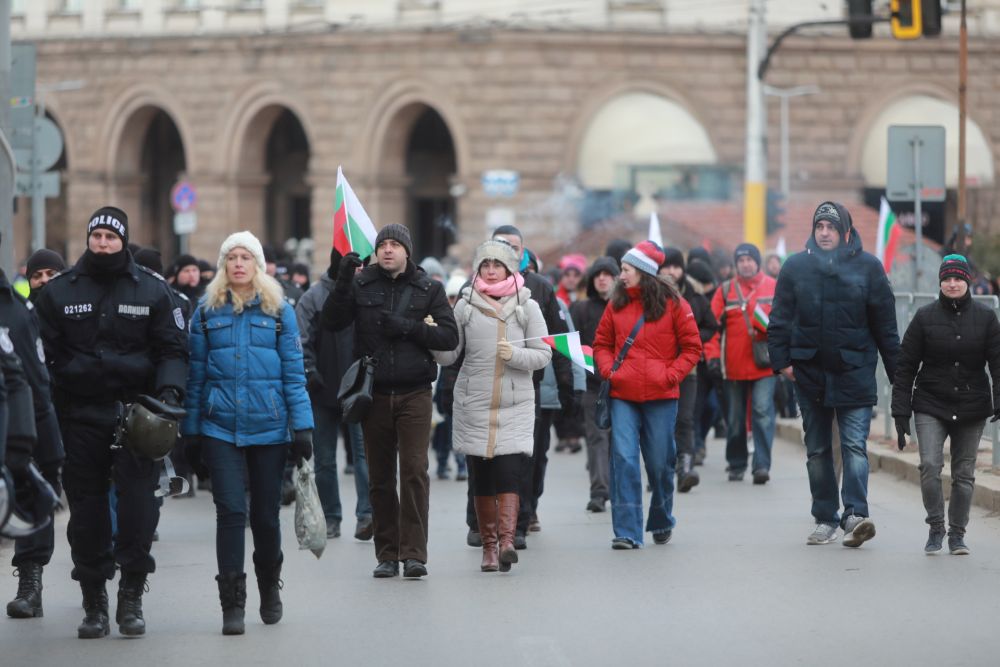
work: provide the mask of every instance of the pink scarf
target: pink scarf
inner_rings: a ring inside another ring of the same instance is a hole
[[[519,273],[514,273],[504,280],[493,284],[487,284],[481,277],[477,275],[474,282],[474,288],[482,294],[495,298],[513,295],[524,285],[524,281],[523,276]]]

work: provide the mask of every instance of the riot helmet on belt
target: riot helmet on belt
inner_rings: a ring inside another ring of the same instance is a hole
[[[176,444],[179,432],[179,422],[186,414],[185,410],[170,405],[147,395],[139,395],[136,401],[130,405],[125,415],[121,440],[122,444],[135,453],[153,460],[159,460],[167,456]]]
[[[32,461],[18,476],[17,483],[6,467],[0,467],[0,485],[3,489],[0,493],[0,536],[15,539],[29,536],[47,527],[52,520],[53,514],[59,504],[58,497]]]

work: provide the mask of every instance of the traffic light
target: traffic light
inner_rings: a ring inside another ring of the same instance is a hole
[[[940,35],[942,22],[942,10],[940,0],[921,0],[921,9],[922,35],[926,37],[935,37]]]
[[[867,39],[872,37],[873,25],[871,22],[855,22],[855,20],[872,17],[873,0],[847,0],[849,25],[848,23],[850,38],[857,39]]]
[[[891,24],[891,30],[894,38],[904,40],[916,39],[922,36],[922,0],[890,0]]]
[[[766,195],[766,232],[768,235],[784,227],[782,220],[785,213],[784,205],[785,201],[783,195],[779,192],[768,189]]]

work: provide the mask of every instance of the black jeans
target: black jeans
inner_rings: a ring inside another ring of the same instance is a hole
[[[17,568],[29,563],[36,563],[43,566],[48,564],[54,551],[54,518],[47,527],[30,536],[15,540],[14,555],[11,562],[12,566]],[[53,480],[46,477],[47,481],[55,487]]]
[[[151,554],[152,538],[159,519],[159,499],[153,495],[158,485],[160,463],[133,454],[130,450],[122,448],[112,449],[116,412],[114,404],[70,405],[61,411],[60,426],[66,455],[63,476],[70,512],[67,532],[73,563],[72,579],[92,583],[113,579],[116,564],[127,573],[151,573],[155,571],[155,562]],[[109,488],[113,478],[117,497],[117,535],[113,543],[109,502]]]
[[[470,469],[474,470],[474,479],[473,492],[474,496],[493,496],[504,493],[517,493],[519,486],[523,461],[528,456],[521,454],[500,455],[491,459],[475,456],[468,456],[467,461]]]
[[[696,375],[688,375],[681,383],[679,388],[680,394],[678,404],[678,409],[675,427],[675,436],[678,458],[683,454],[693,455],[694,449],[695,409],[698,391],[698,380]]]
[[[553,409],[543,409],[536,407],[536,416],[534,427],[534,448],[532,457],[524,457],[522,465],[522,472],[520,492],[520,507],[516,531],[520,534],[526,534],[532,516],[537,512],[538,502],[544,490],[544,479],[548,461],[547,454],[550,448],[551,434],[554,419],[561,411]],[[538,398],[536,391],[536,406]]]
[[[274,566],[282,560],[279,517],[283,468],[288,455],[288,445],[258,445],[238,447],[234,444],[212,438],[203,438],[203,457],[211,472],[217,520],[216,537],[216,549],[219,574],[244,573],[245,547],[245,531],[247,512],[247,490],[249,494],[250,525],[254,543],[254,562],[265,568]]]

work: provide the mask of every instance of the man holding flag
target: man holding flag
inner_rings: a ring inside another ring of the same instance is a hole
[[[373,574],[377,579],[398,576],[399,562],[403,561],[403,576],[413,578],[426,575],[429,496],[428,447],[432,407],[431,384],[437,377],[437,368],[430,351],[452,351],[458,344],[457,324],[441,283],[429,278],[411,261],[412,241],[407,227],[389,223],[373,236],[373,225],[344,178],[338,175],[334,247],[345,250],[334,288],[323,307],[322,324],[335,332],[355,324],[354,357],[371,356],[378,360],[374,380],[373,403],[362,423],[369,474],[370,496],[373,513],[375,550],[378,563]],[[375,261],[356,275],[363,252],[373,252]],[[397,464],[401,487],[397,490]]]
[[[895,374],[900,345],[897,329],[894,296],[882,264],[871,254],[864,252],[848,211],[840,204],[824,201],[813,215],[813,233],[806,245],[806,250],[787,259],[777,283],[768,336],[771,367],[795,383],[803,418],[804,437],[815,527],[806,542],[814,546],[836,541],[838,524],[844,531],[843,546],[856,547],[875,536],[875,526],[869,515],[867,492],[869,467],[866,448],[873,407],[877,400],[875,372],[880,353],[891,383]],[[833,462],[832,425],[835,418],[839,427],[843,468],[842,492],[838,493],[838,483]],[[841,497],[844,505],[843,517],[839,513]]]

